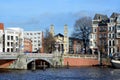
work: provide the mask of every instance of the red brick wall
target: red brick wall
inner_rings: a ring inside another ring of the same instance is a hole
[[[32,43],[31,39],[25,38],[24,39],[24,52],[28,52],[26,51],[31,52],[32,52]]]
[[[94,59],[90,59],[78,58],[64,58],[64,65],[67,65],[67,61],[69,64],[69,66],[73,67],[84,66],[90,66],[99,64],[99,61]]]
[[[0,68],[8,68],[14,61],[15,60],[0,60]]]

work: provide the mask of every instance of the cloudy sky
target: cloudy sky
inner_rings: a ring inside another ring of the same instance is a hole
[[[93,18],[93,17],[95,14],[96,13],[107,14],[109,17],[112,13],[113,12],[119,12],[120,14],[120,0],[0,0],[0,22],[5,24],[5,28],[12,27],[20,27],[24,29],[25,30],[35,30],[43,31],[47,28],[50,28],[50,25],[53,24],[54,24],[55,28],[55,33],[63,33],[64,24],[67,24],[69,29],[69,34],[71,34],[72,30],[76,20],[83,16],[89,16]]]

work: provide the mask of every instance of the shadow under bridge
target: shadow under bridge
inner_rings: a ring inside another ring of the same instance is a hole
[[[31,58],[33,59],[28,59],[27,64],[27,69],[34,69],[32,68],[39,69],[43,69],[52,67],[53,65],[52,61],[48,60],[50,59],[44,58],[39,59]]]

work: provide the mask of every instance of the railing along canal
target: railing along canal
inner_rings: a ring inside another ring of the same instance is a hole
[[[64,56],[64,57],[75,58],[86,58],[89,59],[87,58],[92,59],[97,59],[98,57],[98,55],[94,55],[82,54],[67,54],[65,55]]]

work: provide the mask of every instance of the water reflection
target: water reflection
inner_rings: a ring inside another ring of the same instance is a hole
[[[120,69],[103,68],[88,67],[85,67],[83,68],[73,68],[65,69],[67,68],[54,69],[52,68],[44,70],[46,71],[40,70],[33,71],[29,70],[3,70],[1,71],[0,69],[0,80],[120,80]]]

